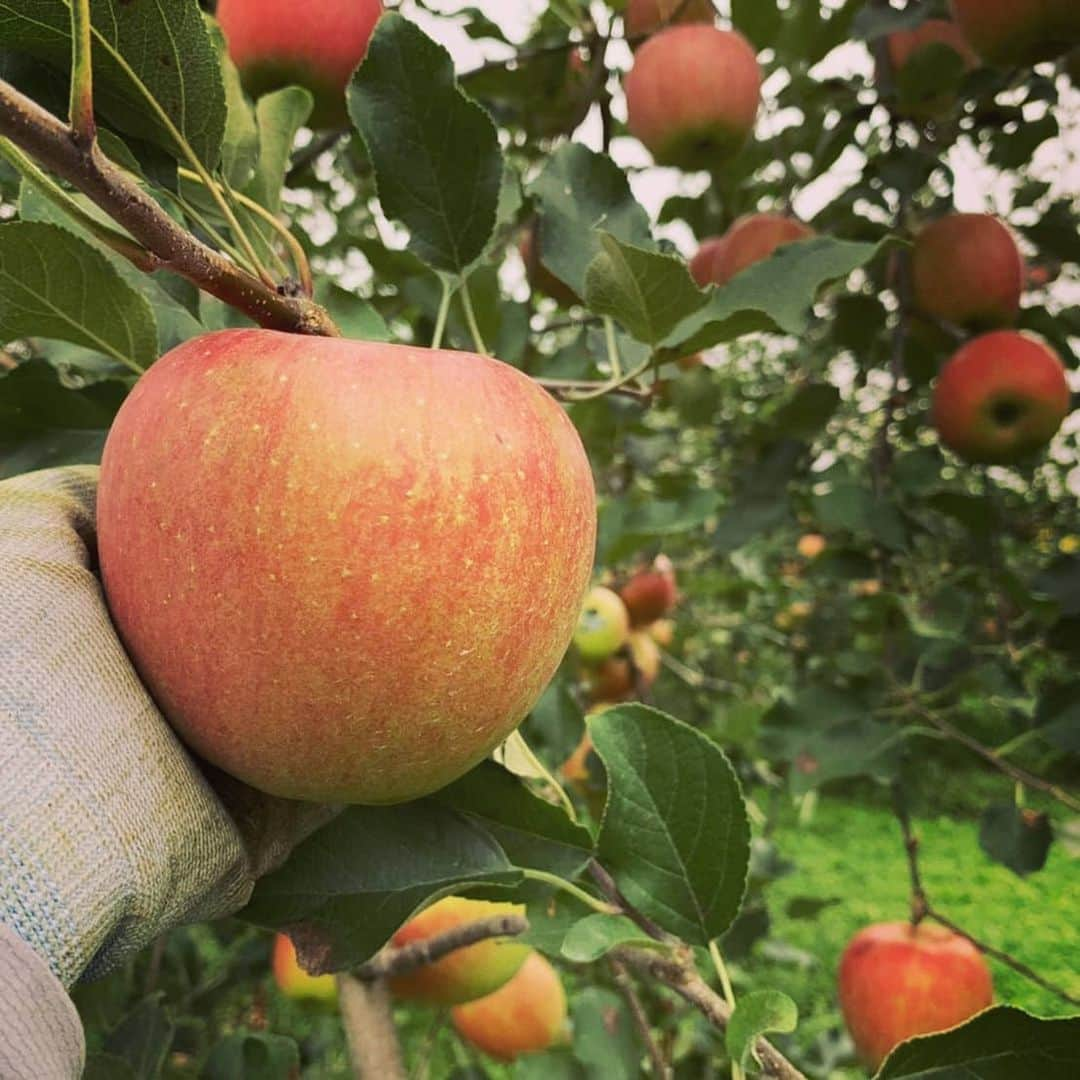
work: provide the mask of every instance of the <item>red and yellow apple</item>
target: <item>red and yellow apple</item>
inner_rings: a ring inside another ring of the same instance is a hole
[[[603,586],[596,586],[586,595],[573,638],[574,644],[585,663],[599,663],[614,655],[626,642],[630,632],[630,617],[624,602],[616,592]]]
[[[997,218],[987,214],[951,213],[923,227],[916,236],[912,253],[912,286],[916,305],[923,313],[947,322],[974,328],[993,328],[1015,323],[1019,312],[1025,274],[1024,260],[1009,228]]]
[[[623,15],[625,36],[635,45],[642,38],[666,26],[675,24],[704,23],[712,24],[716,18],[712,0],[629,0]]]
[[[646,630],[631,632],[628,642],[629,656],[616,654],[585,673],[592,702],[617,702],[629,699],[649,690],[657,679],[661,666],[661,653],[656,642]]]
[[[905,68],[913,59],[917,60],[924,49],[940,45],[946,46],[958,55],[967,71],[973,70],[979,66],[979,60],[959,26],[950,20],[942,19],[928,19],[910,30],[899,30],[887,35],[887,51],[894,78],[901,87]],[[954,103],[954,96],[939,93],[925,100],[911,101],[901,101],[903,111],[912,116],[921,117],[934,117],[948,111]]]
[[[399,999],[420,1001],[437,1005],[454,1005],[484,997],[501,987],[515,975],[531,951],[529,947],[509,939],[487,939],[454,951],[408,974],[389,979],[390,991]],[[462,925],[503,915],[524,914],[524,905],[477,900],[453,896],[442,899],[411,919],[394,934],[391,940],[393,946],[399,948],[451,931]]]
[[[946,362],[938,378],[933,395],[933,422],[942,441],[964,460],[977,463],[1010,464],[1027,459],[1048,445],[1070,411],[1071,396],[1064,368],[1058,355],[1044,342],[1033,335],[1012,331],[996,331],[969,341]]]
[[[713,236],[702,241],[698,250],[691,259],[689,264],[690,272],[700,289],[712,284],[712,267],[717,253],[724,242],[724,236]]]
[[[519,253],[524,263],[528,280],[533,289],[551,298],[564,307],[572,306],[581,302],[576,293],[544,265],[541,260],[539,240],[539,224],[534,221],[522,235],[518,247]]]
[[[567,1004],[565,992],[558,974],[549,962],[537,952],[531,952],[515,976],[501,988],[487,996],[451,1009],[451,1020],[459,1035],[471,1044],[499,1061],[512,1062],[522,1055],[542,1051],[567,1041]]]
[[[993,999],[992,976],[980,952],[966,939],[934,924],[921,923],[917,928],[906,922],[871,925],[855,935],[844,952],[839,966],[839,996],[844,1019],[860,1056],[871,1070],[876,1070],[892,1049],[907,1039],[957,1026],[990,1005]]]
[[[674,566],[666,555],[658,555],[652,564],[636,571],[619,591],[619,595],[629,615],[631,627],[641,627],[652,623],[666,615],[677,604],[678,596]]]
[[[279,933],[275,935],[272,955],[272,971],[276,984],[285,995],[296,1000],[305,1000],[334,1005],[337,1000],[337,988],[335,976],[331,974],[311,975],[300,966],[292,940],[285,934]]]
[[[115,625],[154,699],[188,745],[210,762],[262,791],[297,799],[383,804],[413,799],[448,784],[477,763],[521,722],[548,683],[572,638],[594,558],[595,495],[589,462],[571,421],[550,396],[522,373],[493,359],[472,354],[254,330],[231,330],[199,336],[165,355],[141,378],[115,419],[104,450],[98,498],[99,553],[106,594]]]
[[[669,648],[674,640],[676,629],[675,619],[659,619],[648,626],[647,631],[650,637],[662,648]]]
[[[218,0],[216,14],[225,37],[231,58],[239,70],[245,88],[254,96],[292,84],[303,86],[314,95],[314,107],[310,122],[313,127],[344,126],[347,122],[345,89],[352,73],[365,56],[374,27],[383,11],[382,0],[310,0],[299,6],[292,0]]]
[[[624,83],[629,131],[649,149],[657,164],[693,170],[710,168],[736,155],[752,133],[760,103],[761,75],[753,48],[740,34],[708,25],[694,24],[668,27],[649,38],[638,51]]]
[[[699,266],[699,273],[708,274],[707,281],[716,285],[723,285],[750,266],[770,257],[781,247],[812,237],[814,233],[810,227],[791,217],[773,213],[755,213],[739,218],[721,238],[719,243],[713,250],[711,264]]]
[[[798,554],[805,559],[810,560],[816,559],[826,550],[827,544],[825,537],[817,533],[809,533],[802,535],[797,543]]]
[[[1029,64],[1059,56],[1080,42],[1080,5],[1074,0],[951,0],[952,13],[974,50],[987,62],[1000,65]]]

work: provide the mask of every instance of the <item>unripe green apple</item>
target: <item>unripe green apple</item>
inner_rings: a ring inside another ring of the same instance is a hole
[[[588,663],[599,663],[611,656],[626,643],[630,629],[629,614],[621,598],[612,590],[602,586],[596,586],[586,595],[574,636],[574,643],[582,659]]]
[[[951,0],[953,17],[960,26],[976,52],[987,62],[1000,65],[1029,64],[1059,56],[1080,42],[1080,5],[1074,0]]]
[[[636,45],[640,39],[670,24],[706,23],[712,25],[715,20],[715,10],[711,0],[629,0],[623,15],[625,35]]]
[[[276,984],[285,995],[296,1000],[307,1000],[332,1005],[337,1003],[337,988],[335,976],[331,974],[311,975],[299,965],[295,948],[290,938],[281,932],[275,935],[272,957],[272,970]]]
[[[901,922],[872,925],[857,933],[845,950],[839,966],[839,997],[844,1018],[861,1058],[873,1072],[894,1047],[907,1039],[957,1026],[993,1003],[991,974],[980,952],[966,939],[942,927],[924,922],[917,927]]]
[[[1042,450],[1053,438],[1070,410],[1071,396],[1062,361],[1052,349],[1036,336],[1012,331],[997,331],[969,341],[943,367],[933,393],[933,420],[942,441],[966,461],[991,464],[1014,464]]]
[[[417,1000],[436,1005],[453,1005],[474,1000],[494,992],[515,975],[531,951],[529,947],[508,939],[488,939],[454,951],[434,962],[405,975],[389,979],[389,986],[394,996],[407,1000]],[[452,896],[442,899],[410,920],[393,935],[392,944],[399,948],[448,932],[462,925],[502,915],[524,914],[524,905],[471,899]]]
[[[254,97],[290,84],[301,85],[313,93],[315,103],[310,122],[313,127],[343,126],[348,122],[344,91],[352,72],[365,56],[372,31],[383,10],[381,0],[307,0],[301,5],[292,0],[218,0],[216,15],[225,36],[231,58],[239,70],[244,86]]]
[[[572,637],[594,558],[595,495],[589,462],[573,425],[551,396],[521,372],[490,358],[464,353],[250,330],[202,335],[172,351],[146,372],[120,409],[104,449],[98,498],[99,552],[105,588],[115,625],[155,700],[184,740],[208,761],[265,792],[300,799],[378,804],[414,799],[455,780],[507,737],[545,689]]]
[[[736,155],[753,132],[760,101],[761,75],[753,48],[740,34],[709,25],[693,24],[672,26],[650,37],[639,49],[624,84],[630,132],[650,150],[657,164],[691,170],[711,168]]]
[[[533,950],[515,976],[501,988],[488,996],[451,1009],[451,1022],[462,1038],[499,1061],[512,1062],[522,1055],[542,1051],[567,1041],[567,1004],[565,992],[558,974],[545,958]]]

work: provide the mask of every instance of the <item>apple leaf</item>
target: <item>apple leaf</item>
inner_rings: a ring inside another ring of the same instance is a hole
[[[275,92],[264,95],[257,102],[255,113],[258,135],[258,159],[254,173],[245,190],[246,194],[274,214],[281,210],[281,194],[293,144],[298,130],[309,118],[313,105],[312,94],[300,87],[286,87]]]
[[[643,1048],[626,1002],[616,991],[603,987],[589,986],[574,995],[571,1004],[571,1017],[573,1028],[572,1052],[575,1058],[584,1066],[589,1080],[639,1080],[642,1075],[641,1062]]]
[[[724,932],[738,913],[746,886],[750,849],[749,823],[738,780],[722,749],[700,732],[663,713],[641,705],[622,705],[590,719],[588,727],[595,749],[607,772],[608,799],[598,838],[598,860],[611,873],[629,902],[665,929],[691,943],[704,945]]]
[[[562,957],[574,963],[590,963],[596,961],[616,947],[622,945],[632,945],[645,948],[661,948],[655,940],[649,937],[627,917],[593,913],[574,923],[567,931],[560,950]]]
[[[120,380],[102,380],[78,389],[65,387],[61,382],[58,371],[47,361],[35,359],[21,364],[0,378],[0,446],[9,438],[53,431],[103,431],[107,429],[128,392],[128,385]]]
[[[242,190],[251,178],[260,154],[259,137],[254,110],[242,87],[238,69],[230,58],[224,36],[219,26],[207,16],[209,32],[221,68],[226,104],[226,120],[221,153],[221,173],[233,189]]]
[[[542,172],[529,187],[529,193],[540,206],[540,252],[542,264],[581,296],[585,296],[587,271],[592,260],[603,251],[600,229],[623,242],[645,249],[653,247],[648,215],[633,197],[625,174],[607,157],[577,143],[567,142],[552,154]]]
[[[764,990],[743,995],[739,999],[729,1022],[726,1033],[726,1047],[733,1061],[738,1062],[744,1071],[749,1068],[751,1059],[757,1060],[756,1045],[758,1038],[770,1032],[790,1033],[795,1030],[798,1018],[798,1012],[795,1002],[787,995],[777,990]]]
[[[1053,839],[1053,829],[1047,813],[1019,807],[1012,801],[992,804],[981,814],[979,825],[979,843],[984,852],[993,860],[1006,866],[1020,877],[1042,869],[1045,865]]]
[[[458,86],[450,54],[402,16],[390,12],[379,19],[365,59],[354,75],[348,94],[349,112],[366,145],[374,167],[380,201],[387,216],[401,221],[410,231],[409,248],[432,269],[460,275],[482,254],[494,228],[504,166],[495,127],[487,113]]]
[[[175,1030],[174,1022],[162,1004],[160,993],[155,993],[138,1004],[107,1037],[104,1046],[106,1052],[124,1060],[138,1077],[154,1077],[159,1076],[172,1043]]]
[[[1057,1019],[1037,1018],[1015,1007],[1002,1005],[985,1010],[964,1024],[941,1033],[911,1039],[894,1049],[876,1075],[876,1080],[1019,1080],[1022,1076],[1044,1080],[1074,1080],[1080,1073],[1080,1016]]]
[[[555,960],[563,958],[563,946],[567,936],[575,925],[595,913],[585,904],[563,892],[547,895],[535,896],[528,900],[526,913],[530,928],[517,939],[531,946]]]
[[[613,316],[635,339],[654,347],[681,321],[706,303],[706,298],[694,283],[685,260],[678,256],[647,250],[622,243],[609,233],[600,230],[601,250],[587,268],[584,294],[587,305],[596,314]]]
[[[393,932],[425,904],[470,884],[516,885],[522,878],[494,838],[471,819],[431,799],[389,807],[351,807],[299,845],[282,867],[261,879],[241,917],[255,924],[276,929],[301,926],[306,932],[297,943],[312,969],[337,970],[363,963],[385,944]],[[306,940],[318,940],[320,951],[314,953],[304,947]]]
[[[258,1032],[241,1031],[224,1038],[213,1048],[200,1074],[201,1080],[289,1080],[300,1075],[300,1055],[298,1045],[292,1038]]]

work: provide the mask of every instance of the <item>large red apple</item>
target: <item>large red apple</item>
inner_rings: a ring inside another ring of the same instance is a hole
[[[990,1005],[993,998],[992,978],[984,958],[969,941],[942,927],[923,922],[917,927],[901,922],[872,925],[857,933],[845,950],[839,966],[839,995],[842,1012],[858,1053],[871,1070],[876,1070],[891,1050],[906,1039],[956,1026]]]
[[[895,31],[887,37],[887,50],[894,78],[902,83],[904,69],[913,60],[918,60],[920,53],[931,46],[943,45],[953,50],[960,58],[966,70],[972,70],[979,66],[979,60],[960,27],[952,21],[943,19],[928,19],[912,29]],[[933,117],[948,111],[954,105],[954,97],[950,94],[937,94],[927,99],[901,103],[905,112],[915,117]]]
[[[630,0],[623,15],[625,35],[632,41],[642,38],[670,24],[704,23],[713,24],[716,14],[711,0]]]
[[[976,328],[990,328],[1014,324],[1019,312],[1025,274],[1024,260],[1010,229],[999,220],[988,214],[952,213],[929,224],[917,234],[912,254],[912,281],[915,303],[924,313],[951,323]]]
[[[943,442],[969,463],[1011,464],[1025,459],[1047,446],[1070,411],[1071,394],[1061,360],[1049,346],[1034,336],[1013,331],[996,331],[971,340],[950,358],[940,373],[933,395],[933,421]]]
[[[631,627],[646,626],[667,614],[677,604],[678,596],[675,569],[670,559],[664,555],[658,555],[654,561],[633,573],[620,590],[619,595],[629,615]]]
[[[773,213],[753,213],[737,219],[720,239],[720,243],[714,249],[711,263],[707,269],[703,266],[700,272],[708,274],[708,282],[722,286],[749,267],[773,255],[780,247],[812,237],[814,233],[810,227],[791,217]]]
[[[558,974],[549,962],[536,952],[531,952],[516,975],[500,989],[485,997],[453,1008],[450,1013],[453,1026],[464,1039],[499,1061],[510,1062],[524,1054],[545,1050],[566,1040],[567,1004],[565,992]]]
[[[1074,0],[951,0],[952,14],[976,52],[988,62],[1002,65],[1029,64],[1061,55],[1080,42],[1080,5]]]
[[[190,746],[214,764],[263,791],[294,798],[378,804],[407,800],[440,788],[473,766],[516,727],[547,684],[571,640],[593,561],[595,495],[588,461],[575,429],[555,401],[522,373],[493,359],[464,353],[243,330],[206,334],[171,351],[142,377],[116,418],[104,449],[98,502],[99,550],[108,603],[123,640],[160,707]]]
[[[406,1000],[417,1000],[438,1005],[454,1005],[486,996],[501,987],[515,975],[531,951],[529,947],[512,940],[487,939],[457,950],[408,974],[390,979],[389,985],[393,995]],[[399,948],[445,933],[466,924],[504,915],[524,913],[524,906],[502,902],[493,902],[450,896],[438,901],[405,924],[392,936],[392,944]]]
[[[310,122],[313,127],[345,126],[347,119],[344,91],[351,74],[365,55],[375,25],[383,10],[382,0],[308,0],[300,5],[293,0],[219,0],[216,13],[228,45],[230,56],[239,69],[244,86],[254,96],[292,84],[303,86],[312,92],[315,102]]]
[[[689,169],[707,169],[737,154],[752,132],[760,102],[761,75],[753,49],[742,35],[705,24],[674,25],[650,37],[639,49],[625,83],[629,130],[650,150],[657,164]]]

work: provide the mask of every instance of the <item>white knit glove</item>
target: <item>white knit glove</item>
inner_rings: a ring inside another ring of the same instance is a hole
[[[44,471],[0,483],[0,919],[42,955],[66,987],[84,975],[99,975],[173,925],[226,915],[244,904],[257,877],[281,862],[293,845],[333,815],[332,809],[265,796],[195,760],[179,742],[144,689],[111,624],[96,571],[95,506],[97,468],[79,467]]]

